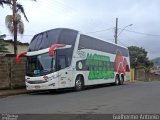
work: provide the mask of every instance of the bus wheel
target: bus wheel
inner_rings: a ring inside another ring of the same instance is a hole
[[[75,81],[75,91],[81,91],[83,88],[83,81],[81,76],[78,76]]]
[[[123,85],[124,83],[124,76],[122,74],[120,78],[120,83],[118,84]]]
[[[117,74],[115,78],[115,83],[113,84],[118,85],[120,84],[119,76]]]

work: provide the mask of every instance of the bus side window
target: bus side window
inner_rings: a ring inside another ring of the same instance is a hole
[[[71,57],[67,56],[66,57],[66,67],[69,67],[71,63]]]
[[[60,70],[66,68],[67,64],[66,66],[66,61],[65,56],[58,56],[57,63],[57,70]]]

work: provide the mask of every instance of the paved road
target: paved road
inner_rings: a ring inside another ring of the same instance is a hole
[[[12,114],[25,113],[27,114],[32,113],[160,113],[160,82],[135,82],[137,83],[132,83],[120,86],[112,86],[100,87],[92,89],[88,89],[80,92],[59,92],[55,94],[53,93],[47,93],[27,94],[20,95],[5,97],[7,98],[1,98],[0,101],[0,113],[14,113]]]

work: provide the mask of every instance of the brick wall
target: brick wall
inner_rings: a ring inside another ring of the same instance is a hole
[[[23,64],[16,64],[15,59],[15,57],[0,57],[0,89],[9,89],[20,88],[25,87],[25,66],[24,62]]]
[[[136,80],[145,81],[160,81],[160,75],[148,72],[145,71],[145,69],[136,69],[135,72],[136,70],[135,77]]]

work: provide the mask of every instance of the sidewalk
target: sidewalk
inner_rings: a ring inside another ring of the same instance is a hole
[[[1,96],[5,96],[14,95],[23,94],[27,93],[27,90],[25,89],[14,89],[10,90],[0,90],[0,98]]]

